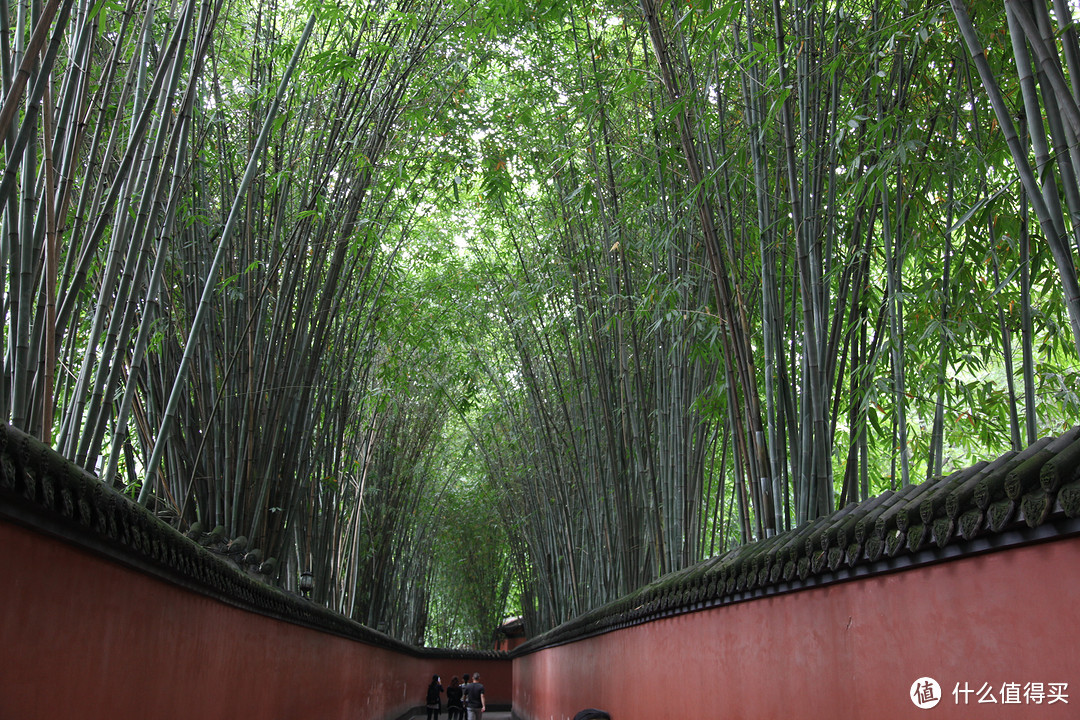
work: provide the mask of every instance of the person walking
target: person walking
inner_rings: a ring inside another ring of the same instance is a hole
[[[472,682],[470,673],[464,673],[462,684],[462,718],[465,719],[465,704],[468,687]]]
[[[432,681],[427,690],[426,706],[427,712],[427,720],[438,720],[441,712],[441,696],[443,689],[438,675],[434,675]]]
[[[464,687],[464,691],[465,707],[467,715],[467,720],[482,720],[482,716],[486,709],[484,685],[480,682],[481,678],[479,673],[473,673],[472,678],[472,682]]]
[[[448,720],[464,720],[463,691],[458,677],[454,676],[446,690],[447,702]]]

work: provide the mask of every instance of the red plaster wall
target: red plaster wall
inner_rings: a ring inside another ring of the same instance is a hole
[[[506,652],[513,650],[527,642],[525,637],[510,637],[512,638],[500,637],[496,644],[496,650]]]
[[[333,636],[235,608],[147,576],[54,539],[5,522],[0,522],[0,718],[7,720],[124,720],[131,718],[202,720],[333,720],[383,720],[421,705],[432,674],[440,674],[446,683],[452,675],[481,671],[490,703],[510,703],[513,678],[508,660],[450,661],[412,657]]]
[[[616,720],[681,718],[772,719],[863,718],[1052,719],[1080,717],[1080,537],[1051,542],[679,616],[518,658],[514,661],[463,662],[413,658],[243,611],[173,586],[21,527],[0,522],[0,718],[18,720],[73,718],[182,718],[391,719],[420,704],[431,674],[449,677],[480,670],[492,704],[512,702],[522,720],[558,720],[586,706],[604,707]],[[1002,684],[1066,683],[1069,703],[1002,705]],[[908,700],[912,682],[925,675],[941,683],[943,699],[936,708],[921,711]],[[966,683],[974,691],[987,682],[1000,702],[957,704],[951,690]]]
[[[673,617],[517,658],[514,662],[514,710],[524,720],[560,720],[587,706],[608,710],[614,720],[666,720],[670,718],[722,718],[726,720],[835,720],[839,718],[964,720],[1080,718],[1080,537],[1008,550]],[[1067,683],[1068,703],[1002,704],[1003,683]],[[913,683],[924,675],[938,680],[943,697],[935,708],[919,709],[908,697]],[[984,682],[993,689],[998,704],[977,703]],[[966,685],[975,692],[957,702],[952,690]]]

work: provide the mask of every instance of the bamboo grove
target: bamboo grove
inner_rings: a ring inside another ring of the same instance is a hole
[[[684,0],[495,2],[379,0],[361,2],[0,0],[3,172],[0,182],[4,420],[38,435],[102,480],[269,580],[294,590],[301,570],[315,576],[313,599],[407,642],[484,645],[503,616],[521,613],[534,633],[707,556],[790,528],[892,486],[919,482],[1075,423],[1078,413],[1080,153],[1080,50],[1068,2]]]

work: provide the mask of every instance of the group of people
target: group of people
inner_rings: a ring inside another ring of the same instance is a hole
[[[445,689],[447,704],[448,720],[481,720],[486,707],[484,689],[479,673],[465,674],[463,683],[456,675],[452,678],[449,686]],[[441,696],[444,691],[439,675],[434,675],[427,691],[426,707],[428,720],[438,720],[441,712]]]

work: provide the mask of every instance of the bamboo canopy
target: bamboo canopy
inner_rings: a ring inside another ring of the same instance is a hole
[[[972,501],[982,522],[1009,522],[1022,501],[1034,516],[1067,477],[1038,493],[1025,464],[1000,472],[977,461],[1049,452],[1037,439],[1064,436],[1080,417],[1080,91],[1080,48],[1068,2],[874,2],[494,0],[368,0],[364,2],[0,0],[2,373],[0,419],[40,440],[181,532],[235,554],[268,581],[294,591],[309,572],[315,601],[407,643],[487,647],[504,617],[521,616],[531,636],[711,558],[781,535],[781,557],[825,515],[838,520],[819,541],[827,563],[852,543],[884,553],[901,532],[964,533]],[[865,514],[838,517],[853,502]]]

